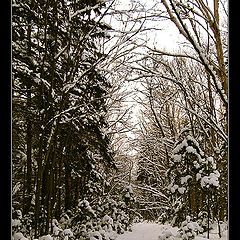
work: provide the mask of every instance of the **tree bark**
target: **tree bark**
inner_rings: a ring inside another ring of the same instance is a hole
[[[30,117],[28,113],[27,120],[27,127],[26,136],[27,154],[27,162],[26,183],[26,195],[24,201],[24,207],[23,214],[25,214],[30,211],[31,203],[32,195],[31,197],[32,187],[32,128],[31,115]],[[31,105],[31,90],[32,89],[28,88],[27,99],[27,108],[30,109]]]
[[[68,165],[69,164],[65,163],[65,210],[66,212],[69,208],[70,210],[71,204],[71,184],[72,186],[71,181],[71,170]]]

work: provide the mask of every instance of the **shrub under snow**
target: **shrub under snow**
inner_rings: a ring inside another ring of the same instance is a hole
[[[180,232],[182,239],[187,239],[185,240],[194,239],[198,234],[203,232],[203,228],[201,228],[197,222],[191,221],[191,220],[190,216],[187,216],[185,221],[182,222],[181,225],[179,232]]]
[[[175,240],[179,239],[178,237],[180,236],[178,230],[178,228],[177,227],[173,227],[170,225],[165,225],[161,226],[161,229],[159,229],[160,233],[160,234],[158,238],[158,240]]]

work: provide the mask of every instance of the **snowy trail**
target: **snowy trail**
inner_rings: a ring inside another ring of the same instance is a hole
[[[161,230],[161,225],[154,223],[142,222],[144,223],[138,223],[132,226],[132,232],[126,232],[123,234],[119,236],[118,236],[116,240],[158,240],[158,236],[160,235],[162,228]]]
[[[158,240],[158,238],[161,234],[162,236],[166,233],[170,231],[172,236],[174,236],[174,239],[178,240],[182,240],[182,237],[178,236],[178,228],[176,227],[172,227],[168,224],[166,225],[154,223],[144,222],[140,222],[142,223],[137,223],[133,225],[132,230],[132,232],[125,232],[124,234],[120,235],[115,239],[118,240]],[[219,238],[218,233],[218,226],[215,224],[210,232],[210,240],[227,240],[228,238],[228,232],[227,227],[226,225],[225,228],[223,223],[222,230],[222,236],[223,237]],[[208,238],[199,235],[194,238],[194,240],[208,240]]]

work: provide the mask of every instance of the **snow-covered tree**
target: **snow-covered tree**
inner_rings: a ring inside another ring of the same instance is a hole
[[[189,133],[190,130],[184,129],[181,134],[178,142],[177,141],[172,152],[171,161],[171,165],[167,173],[170,183],[168,187],[171,196],[172,206],[170,210],[172,217],[173,215],[172,224],[180,224],[185,219],[188,214],[196,220],[198,219],[200,212],[205,211],[208,213],[208,218],[211,219],[218,216],[214,216],[214,206],[216,206],[216,202],[212,201],[213,198],[217,199],[218,195],[220,174],[217,168],[216,161],[211,157],[206,156],[199,144]]]
[[[105,57],[98,40],[107,38],[107,32],[110,28],[101,20],[106,10],[104,2],[100,1],[21,1],[15,0],[12,5],[13,9],[13,114],[14,118],[13,125],[14,132],[13,159],[14,177],[12,186],[19,186],[14,198],[14,203],[22,206],[24,215],[30,211],[34,212],[34,225],[35,235],[47,234],[49,230],[49,223],[54,215],[58,217],[63,211],[71,208],[79,199],[88,196],[92,191],[91,198],[103,193],[104,171],[108,168],[114,167],[112,155],[109,149],[109,140],[105,130],[107,125],[105,120],[107,93],[111,86],[105,77],[99,73],[97,66]]]
[[[139,212],[141,217],[163,220],[175,213],[173,222],[180,224],[189,214],[198,220],[199,225],[208,229],[210,219],[223,220],[227,215],[227,139],[228,88],[227,79],[227,49],[226,22],[223,16],[227,13],[224,2],[213,0],[212,4],[198,0],[194,3],[187,1],[166,0],[149,2],[145,4],[140,1],[132,1],[121,9],[118,1],[86,0],[76,1],[70,0],[56,1],[13,0],[12,5],[12,27],[13,135],[13,187],[12,191],[14,211],[20,211],[22,215],[13,219],[15,237],[32,236],[49,239],[65,232],[66,238],[74,236],[81,238],[110,238],[110,232],[121,233],[130,227],[133,212]],[[158,25],[162,19],[172,22],[186,41],[173,53],[160,48],[151,37],[152,30],[160,30]],[[140,107],[137,124],[131,117],[138,103]],[[113,30],[103,19],[115,25]],[[207,226],[204,219],[207,215]]]

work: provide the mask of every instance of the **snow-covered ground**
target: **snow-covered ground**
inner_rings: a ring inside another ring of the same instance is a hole
[[[118,237],[117,240],[157,240],[160,232],[161,232],[161,225],[160,225],[156,223],[141,222],[143,223],[138,223],[133,225],[132,230],[132,232],[126,232]]]
[[[137,223],[133,225],[132,230],[131,232],[126,232],[123,234],[118,236],[116,240],[160,240],[165,239],[178,240],[182,240],[178,233],[178,228],[174,228],[169,225],[161,225],[156,223],[146,222],[140,222],[142,223]],[[227,230],[224,226],[222,233],[222,236],[223,237],[219,238],[217,229],[216,225],[210,232],[210,240],[227,240],[228,238],[227,234]],[[204,236],[197,236],[192,240],[207,240],[209,239]]]

